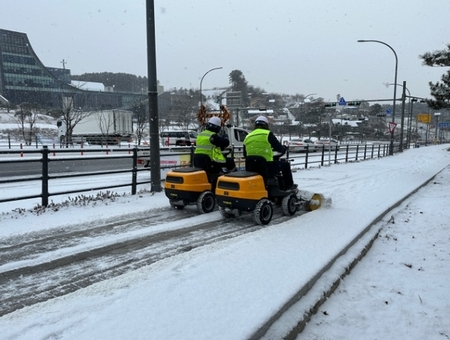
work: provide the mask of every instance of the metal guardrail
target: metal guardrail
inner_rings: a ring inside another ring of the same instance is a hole
[[[0,179],[0,184],[18,182],[41,181],[41,193],[37,194],[0,199],[0,203],[39,198],[42,206],[48,206],[50,196],[64,195],[89,191],[97,191],[122,187],[131,187],[131,194],[136,195],[138,185],[151,183],[151,179],[138,182],[137,173],[141,171],[149,172],[150,168],[138,167],[138,151],[145,148],[139,147],[134,147],[125,154],[117,156],[108,156],[111,158],[132,160],[130,169],[100,171],[69,174],[49,174],[49,163],[61,161],[77,161],[86,160],[87,157],[91,160],[105,159],[105,156],[84,156],[50,157],[48,156],[56,151],[45,146],[40,150],[26,149],[0,151],[0,155],[15,155],[34,154],[39,156],[35,158],[5,159],[0,158],[0,164],[23,163],[41,163],[41,175],[27,176],[16,178]],[[339,150],[328,151],[324,146],[319,152],[311,152],[307,151],[302,153],[287,152],[286,156],[290,161],[292,167],[305,169],[315,165],[319,166],[384,157],[388,155],[389,144],[365,144],[363,145],[351,145],[341,146]],[[51,181],[56,179],[117,174],[130,173],[130,182],[126,183],[54,192],[49,190]],[[194,147],[178,147],[174,148],[162,148],[167,154],[161,154],[161,160],[170,156],[179,156],[189,154],[189,162],[175,165],[161,166],[162,170],[192,165],[192,160],[194,152]],[[57,149],[57,154],[70,154],[76,152],[83,154],[98,153],[106,154],[118,150],[105,148],[97,149],[70,149]],[[240,168],[244,167],[245,162],[242,156],[242,147],[235,147],[229,155],[236,158],[236,165]]]
[[[364,160],[383,157],[388,155],[389,149],[389,144],[375,144],[354,144],[340,145],[339,149],[330,150],[323,145],[319,151],[311,152],[307,149],[305,152],[301,153],[288,152],[287,157],[291,162],[291,166],[306,169],[311,166],[317,165],[318,166],[322,166],[331,164],[335,164],[343,162],[347,163],[348,162]]]
[[[137,185],[151,183],[151,180],[142,181],[138,182],[136,174],[140,171],[147,171],[147,169],[137,169],[137,148],[130,149],[131,154],[127,154],[118,156],[111,156],[114,158],[127,158],[132,159],[132,168],[123,170],[113,170],[94,172],[87,172],[72,174],[59,174],[53,175],[49,174],[49,162],[86,160],[86,157],[76,157],[50,158],[49,154],[55,151],[50,151],[46,145],[41,150],[16,150],[0,151],[0,155],[18,155],[22,156],[28,154],[39,154],[39,158],[22,159],[18,160],[4,159],[0,159],[0,164],[22,163],[41,163],[42,171],[40,176],[26,176],[19,178],[0,179],[0,184],[19,182],[24,182],[41,180],[41,194],[22,196],[4,199],[0,199],[0,203],[37,198],[41,198],[41,206],[48,206],[49,197],[54,196],[83,192],[89,190],[103,190],[122,187],[131,186],[131,193],[134,195],[137,191]],[[96,187],[91,187],[82,189],[53,192],[49,192],[49,183],[54,179],[70,178],[77,177],[107,175],[108,174],[131,173],[131,180],[129,183]],[[82,154],[87,153],[107,153],[113,151],[112,149],[82,149]],[[74,153],[74,149],[58,149],[58,154],[65,154]],[[104,156],[89,156],[90,160],[106,159]]]

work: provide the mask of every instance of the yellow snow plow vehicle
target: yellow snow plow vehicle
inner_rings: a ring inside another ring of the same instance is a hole
[[[197,208],[200,213],[210,213],[215,209],[216,203],[215,197],[213,191],[213,187],[212,182],[216,179],[210,178],[209,180],[205,170],[192,167],[182,167],[182,168],[171,170],[166,176],[164,188],[166,196],[169,198],[170,205],[174,208],[179,210],[182,209],[187,205],[196,204]]]
[[[169,171],[166,176],[164,187],[166,196],[169,200],[171,206],[175,209],[182,209],[188,205],[197,205],[197,210],[201,213],[210,213],[216,208],[216,202],[214,192],[217,178],[224,173],[208,173],[205,169],[211,169],[211,161],[207,155],[200,155],[198,163],[201,165],[195,164],[199,167],[183,167]],[[220,112],[208,113],[203,105],[197,114],[197,118],[202,126],[205,126],[209,118],[215,116],[221,119],[222,126],[224,126],[230,118],[231,115],[224,105],[220,107]],[[227,150],[223,152],[226,154],[231,150]]]
[[[268,176],[266,160],[262,157],[254,156],[245,158],[245,170],[223,173],[206,173],[207,166],[195,167],[184,167],[173,170],[167,173],[164,186],[165,193],[169,200],[171,206],[175,209],[183,209],[188,205],[196,205],[199,213],[209,213],[215,210],[216,204],[218,204],[220,213],[225,217],[238,216],[245,212],[252,213],[257,224],[266,225],[272,220],[274,207],[280,206],[284,215],[291,216],[301,209],[309,211],[318,209],[326,202],[332,202],[327,200],[320,194],[297,190],[285,190],[281,173],[272,177]],[[231,116],[224,106],[221,106],[221,113],[207,113],[203,106],[199,111],[198,118],[203,125],[209,117],[215,116],[220,117],[224,125]],[[206,165],[208,160],[204,159]]]
[[[268,224],[272,219],[275,206],[280,206],[284,215],[291,216],[300,210],[312,211],[321,207],[325,200],[323,195],[315,193],[311,194],[305,191],[301,191],[297,189],[291,190],[284,190],[283,185],[283,181],[281,173],[274,177],[268,177],[266,173],[267,166],[265,158],[256,156],[246,160],[246,170],[234,172],[220,176],[218,179],[215,194],[220,213],[227,218],[241,215],[244,212],[252,214],[254,219],[257,224],[264,225]]]

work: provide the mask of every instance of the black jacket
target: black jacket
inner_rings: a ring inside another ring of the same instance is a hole
[[[212,135],[210,139],[210,142],[214,145],[220,147],[221,149],[222,150],[229,146],[230,144],[230,142],[227,134],[223,133],[224,134],[219,134],[215,133],[217,134]]]

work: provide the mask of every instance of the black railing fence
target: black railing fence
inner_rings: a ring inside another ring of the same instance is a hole
[[[388,155],[389,149],[389,144],[358,144],[354,145],[348,144],[346,145],[342,145],[338,148],[334,148],[329,149],[324,146],[314,152],[309,152],[308,147],[306,151],[301,153],[288,152],[286,157],[291,161],[291,167],[300,168],[307,168],[313,166],[323,166],[340,163],[345,163],[376,158],[380,158]]]
[[[123,187],[130,187],[132,196],[136,194],[139,185],[152,183],[150,176],[138,181],[138,172],[151,170],[138,164],[138,151],[143,150],[142,146],[119,150],[106,148],[97,149],[85,148],[57,149],[57,157],[55,151],[45,146],[40,149],[0,150],[0,174],[3,174],[2,167],[12,163],[20,167],[36,164],[39,168],[40,175],[20,175],[20,171],[17,171],[18,176],[0,176],[0,190],[2,185],[17,182],[41,181],[41,192],[36,194],[4,198],[0,197],[0,203],[40,198],[42,206],[48,206],[50,196],[64,195],[89,191],[98,191]],[[389,151],[389,144],[359,144],[357,145],[341,145],[339,149],[329,150],[324,147],[316,152],[287,152],[286,157],[290,162],[293,169],[304,169],[340,163],[359,161],[387,156]],[[109,159],[130,159],[129,166],[121,169],[110,169],[102,171],[80,171],[73,173],[49,173],[49,164],[64,161],[79,162],[88,160],[104,160],[107,154]],[[58,179],[93,176],[129,173],[131,178],[127,183],[123,183],[98,186],[92,186],[62,191],[51,190],[52,181]],[[191,166],[195,147],[175,147],[173,148],[162,148],[161,159],[161,170],[165,170],[185,166]],[[242,147],[232,149],[231,156],[235,158],[238,168],[243,169],[245,163],[242,154]],[[173,158],[181,155],[185,160],[179,162],[163,163],[164,159]]]
[[[83,192],[89,190],[96,191],[122,187],[131,186],[131,193],[136,194],[138,184],[144,184],[152,182],[148,180],[137,182],[137,172],[144,171],[148,169],[138,169],[137,164],[137,148],[130,149],[129,154],[125,153],[117,156],[109,156],[109,158],[122,159],[126,158],[130,159],[130,167],[127,169],[87,172],[52,174],[49,173],[49,164],[53,162],[74,161],[74,162],[88,159],[93,160],[105,159],[104,154],[114,151],[113,149],[83,149],[77,151],[82,155],[87,154],[86,156],[74,156],[75,149],[58,149],[58,155],[68,154],[70,156],[62,157],[48,157],[53,151],[44,146],[41,150],[16,150],[0,151],[0,155],[19,156],[20,159],[0,159],[0,171],[3,164],[16,164],[21,165],[38,164],[41,168],[40,175],[35,175],[5,178],[3,176],[0,180],[0,185],[8,183],[21,182],[41,181],[41,193],[38,194],[6,198],[0,198],[0,203],[37,198],[41,198],[41,202],[42,206],[47,206],[50,196],[64,195]],[[55,191],[49,192],[51,180],[57,179],[116,174],[121,173],[131,173],[131,181],[125,184],[115,184],[104,186],[84,188],[75,190]],[[88,155],[95,153],[104,155],[93,156]],[[38,158],[28,156],[38,154]]]

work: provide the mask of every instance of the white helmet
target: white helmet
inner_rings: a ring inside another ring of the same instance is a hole
[[[210,124],[220,127],[221,125],[221,121],[219,117],[211,117],[208,122]]]
[[[269,124],[268,119],[264,116],[259,116],[255,121],[255,128],[269,129]]]
[[[268,119],[264,116],[259,116],[255,121],[255,122],[258,121],[265,122],[263,123],[269,124],[269,123]]]

